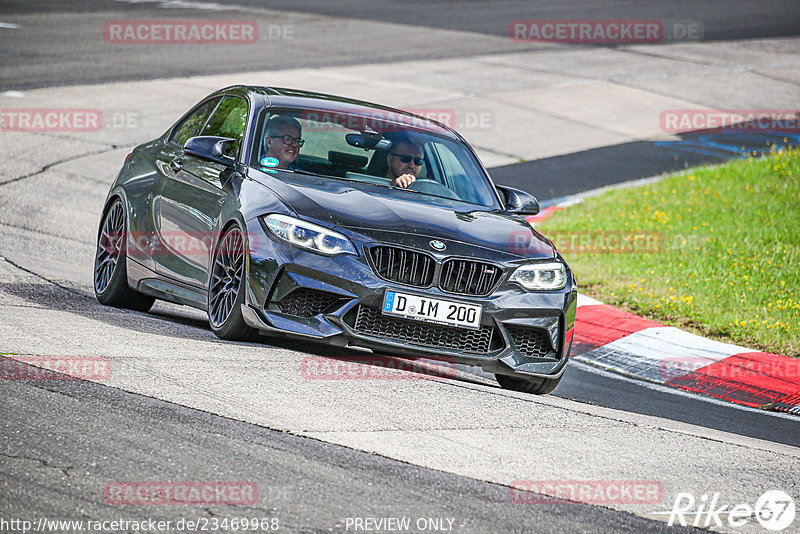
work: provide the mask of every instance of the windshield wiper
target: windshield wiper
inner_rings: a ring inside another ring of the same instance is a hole
[[[328,178],[361,184],[372,185],[410,192],[417,194],[428,194],[423,192],[388,184],[386,185],[355,179],[318,173],[313,172],[301,169],[295,169],[290,171],[297,174]],[[431,196],[437,196],[436,194]],[[440,198],[446,198],[445,196]]]
[[[309,171],[301,169],[294,169],[289,171],[298,174],[300,174],[312,176],[328,176],[326,175],[325,175]]]
[[[295,169],[297,170],[291,171],[299,174],[320,177],[328,178],[337,180],[346,181],[353,183],[370,183],[361,180],[353,179],[339,176],[329,175],[318,173],[313,172],[300,169]]]

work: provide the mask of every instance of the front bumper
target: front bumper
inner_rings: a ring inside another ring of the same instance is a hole
[[[493,293],[485,297],[466,297],[443,292],[436,287],[422,289],[389,282],[378,278],[363,256],[343,255],[330,258],[279,243],[265,235],[258,221],[252,219],[248,232],[260,232],[268,241],[261,240],[257,250],[251,248],[247,269],[247,293],[241,312],[248,325],[260,331],[310,339],[337,346],[351,345],[408,357],[423,357],[480,367],[487,372],[515,376],[557,378],[564,372],[571,346],[577,300],[574,278],[570,275],[567,286],[560,291],[530,292],[505,281],[507,274]],[[480,331],[437,325],[383,315],[381,311],[383,295],[386,289],[428,295],[434,298],[480,304],[483,308]]]

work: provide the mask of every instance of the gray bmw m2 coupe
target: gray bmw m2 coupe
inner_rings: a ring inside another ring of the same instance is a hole
[[[339,346],[354,345],[404,357],[426,357],[479,367],[495,375],[501,387],[538,394],[552,392],[562,377],[572,344],[577,294],[575,276],[551,242],[537,232],[523,217],[540,211],[536,198],[522,191],[495,185],[469,145],[456,132],[438,122],[392,108],[325,94],[278,88],[236,86],[217,91],[200,102],[158,138],[133,149],[108,193],[99,228],[94,273],[95,294],[102,304],[146,311],[159,299],[204,309],[214,334],[229,340],[249,338],[254,332],[299,337]]]

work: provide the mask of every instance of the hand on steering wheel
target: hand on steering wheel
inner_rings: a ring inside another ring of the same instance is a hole
[[[393,185],[397,187],[406,188],[410,186],[416,179],[416,177],[410,173],[406,173],[396,178]]]

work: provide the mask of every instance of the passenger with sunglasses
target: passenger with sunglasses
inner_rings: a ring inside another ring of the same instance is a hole
[[[424,163],[422,146],[416,142],[406,134],[401,134],[394,141],[387,154],[387,162],[388,166],[387,177],[392,180],[392,185],[397,187],[406,188],[415,181]]]
[[[305,143],[301,137],[302,127],[298,120],[291,117],[279,116],[273,116],[268,120],[265,130],[264,144],[265,150],[264,158],[273,158],[277,159],[279,163],[274,168],[294,170],[293,164],[299,154],[300,148]]]

